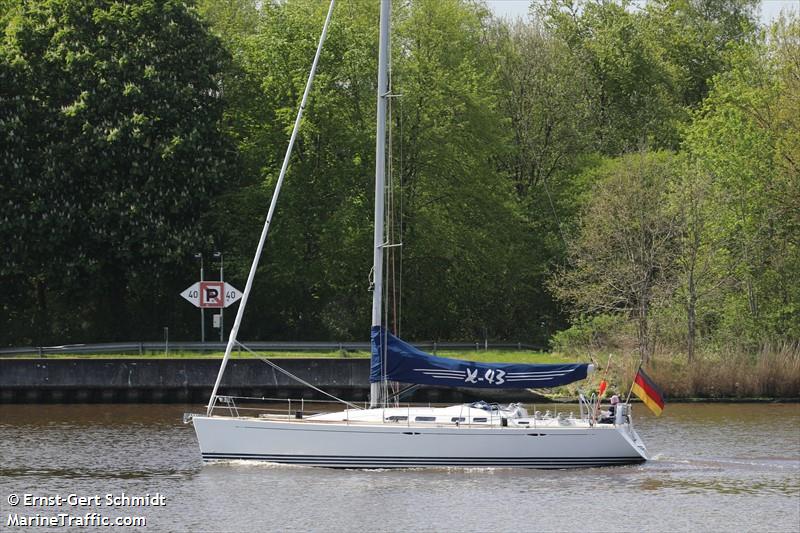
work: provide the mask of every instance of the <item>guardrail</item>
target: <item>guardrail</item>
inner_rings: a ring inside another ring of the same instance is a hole
[[[73,344],[53,346],[19,347],[0,348],[0,357],[29,356],[45,357],[49,355],[66,354],[134,354],[143,355],[155,352],[203,352],[224,351],[227,343],[217,342],[140,342],[122,342],[120,343]],[[370,351],[370,342],[326,342],[304,341],[293,342],[285,341],[266,342],[262,341],[241,342],[252,350],[261,351],[333,351],[337,350],[354,351]],[[484,350],[489,349],[512,350],[541,350],[545,347],[524,343],[494,343],[485,341],[469,343],[423,341],[413,344],[421,349],[433,352],[440,350]]]

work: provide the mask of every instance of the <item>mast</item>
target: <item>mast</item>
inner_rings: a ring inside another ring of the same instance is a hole
[[[384,191],[385,187],[386,151],[386,124],[387,104],[389,95],[388,76],[390,19],[391,15],[391,0],[381,0],[377,95],[377,111],[375,175],[374,242],[372,328],[382,326],[383,284],[384,212],[385,208]],[[383,393],[383,382],[371,383],[370,398],[370,407],[376,407],[384,402]]]
[[[258,265],[264,246],[290,160],[293,147],[300,127],[308,96],[310,92],[317,67],[330,23],[336,0],[331,0],[308,78],[298,111],[290,139],[264,224],[260,238],[251,266],[241,301],[230,334],[226,348],[207,408],[207,416],[211,416],[220,384],[234,345],[237,341],[238,332],[251,290]]]

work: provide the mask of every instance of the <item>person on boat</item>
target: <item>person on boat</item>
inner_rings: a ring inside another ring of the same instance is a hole
[[[615,419],[617,406],[619,403],[619,395],[613,395],[610,400],[608,411],[604,412],[604,416],[601,418],[600,423],[614,423]]]

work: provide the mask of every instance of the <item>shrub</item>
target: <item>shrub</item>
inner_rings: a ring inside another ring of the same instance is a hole
[[[620,350],[625,347],[625,331],[628,327],[627,320],[622,315],[608,314],[589,317],[581,317],[569,328],[555,334],[551,340],[551,347],[555,351],[570,355],[581,355],[587,352],[594,353],[601,351],[609,351]]]

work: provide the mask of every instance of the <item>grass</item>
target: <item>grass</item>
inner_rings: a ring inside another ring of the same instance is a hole
[[[689,365],[685,357],[666,357],[656,359],[650,374],[671,396],[686,398],[800,398],[800,345],[788,343],[776,346],[765,345],[755,354],[734,350],[723,353],[706,354]]]
[[[75,354],[64,353],[54,354],[45,354],[45,359],[221,359],[225,353],[221,351],[198,352],[180,351],[171,351],[167,353],[163,351],[158,352],[132,353],[109,353]],[[343,353],[339,351],[318,352],[280,351],[269,351],[267,352],[258,352],[259,356],[269,358],[369,358],[369,352],[347,352]],[[232,358],[255,358],[256,356],[246,351],[233,350]],[[14,356],[13,359],[39,359],[39,355],[33,354],[21,356]]]
[[[460,359],[479,362],[518,363],[538,364],[551,363],[560,363],[577,362],[574,358],[555,353],[547,352],[519,351],[515,350],[476,350],[472,351],[439,351],[435,354],[442,357]]]
[[[443,357],[460,359],[479,362],[522,363],[557,363],[576,362],[575,358],[554,353],[511,350],[469,350],[461,351],[439,350],[436,355]],[[137,353],[123,354],[118,353],[98,354],[45,354],[46,359],[180,359],[191,358],[218,359],[223,357],[224,352],[177,352],[171,351],[167,354],[163,352],[152,352],[141,355]],[[317,358],[336,359],[369,359],[370,353],[366,351],[342,351],[315,351],[311,352],[283,351],[258,352],[259,356],[274,359]],[[257,356],[245,351],[233,351],[233,358],[253,358]],[[14,359],[39,359],[38,355],[32,354],[24,356],[15,356]]]
[[[693,362],[689,363],[685,354],[680,352],[656,353],[646,367],[647,373],[661,389],[667,399],[700,399],[709,400],[726,399],[800,399],[800,346],[796,343],[786,343],[779,345],[764,345],[756,354],[742,349],[730,348],[724,352],[712,351],[698,354]],[[601,379],[605,378],[609,384],[607,395],[618,394],[627,396],[639,361],[638,356],[634,352],[626,351],[612,355],[610,364],[608,364],[608,354],[596,357],[600,362],[598,370],[585,381],[563,387],[555,392],[560,396],[568,396],[576,394],[578,388],[587,391],[597,391]]]

